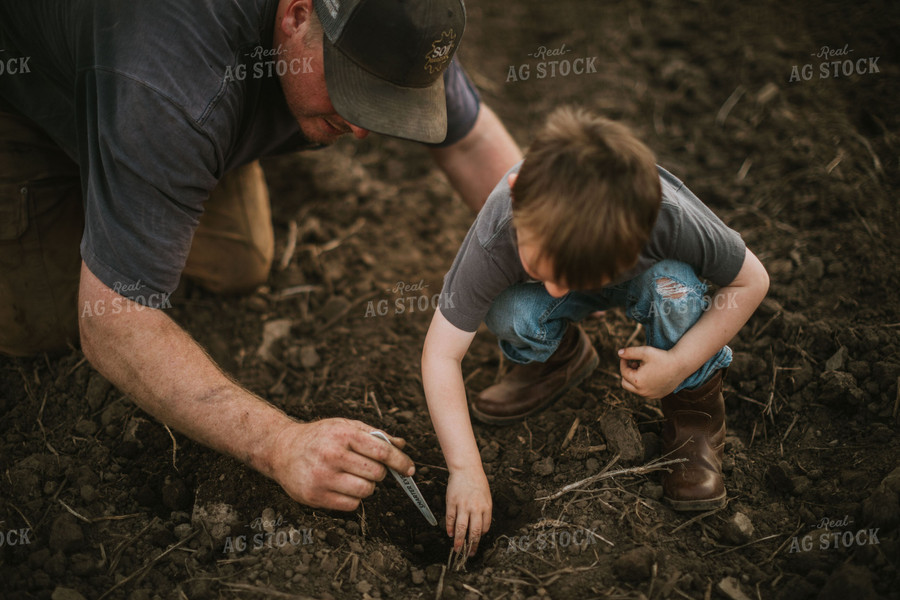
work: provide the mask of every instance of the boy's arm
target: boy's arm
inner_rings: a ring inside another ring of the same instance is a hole
[[[448,536],[454,537],[454,549],[458,552],[461,548],[469,531],[470,555],[475,554],[481,535],[490,528],[492,506],[490,492],[469,416],[465,389],[461,369],[461,362],[476,333],[459,330],[447,320],[437,308],[425,339],[422,361],[423,385],[429,410],[450,474],[448,485],[446,525]]]
[[[729,342],[747,321],[766,295],[769,284],[768,274],[756,256],[747,248],[741,269],[732,283],[719,289],[713,298],[708,309],[671,349],[666,351],[647,346],[626,348],[619,351],[622,385],[626,390],[648,398],[660,398],[672,392],[677,385],[701,367],[708,359]],[[628,361],[642,361],[638,368],[630,368]]]

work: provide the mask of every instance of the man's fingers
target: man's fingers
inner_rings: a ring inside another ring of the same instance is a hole
[[[387,469],[382,463],[355,452],[348,452],[341,470],[352,475],[371,481],[375,482],[384,480],[387,474]]]
[[[353,498],[360,499],[370,496],[375,491],[375,482],[349,473],[340,473],[334,477],[332,484],[330,486],[330,491]]]
[[[350,440],[350,446],[351,450],[394,469],[403,476],[412,476],[415,471],[413,461],[405,454],[397,448],[374,436],[367,432],[360,431],[358,435],[353,436]]]

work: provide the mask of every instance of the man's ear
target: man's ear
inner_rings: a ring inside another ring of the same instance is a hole
[[[508,175],[508,182],[509,186],[511,189],[513,188],[518,176],[518,173],[512,173]]]
[[[305,23],[309,20],[313,8],[311,0],[283,0],[283,4],[286,1],[286,7],[279,23],[282,32],[289,37],[295,34],[301,27]]]

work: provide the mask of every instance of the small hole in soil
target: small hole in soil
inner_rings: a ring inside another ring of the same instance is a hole
[[[413,565],[420,567],[447,562],[454,541],[445,534],[445,511],[444,494],[446,490],[446,481],[422,480],[417,483],[438,522],[438,526],[431,526],[393,479],[384,479],[384,488],[365,501],[367,526],[370,537],[398,548]],[[522,524],[533,520],[535,510],[529,510],[529,505],[522,506],[515,498],[511,489],[505,489],[503,485],[491,487],[494,500],[494,512],[490,531],[483,537],[477,554],[466,562],[469,567],[478,566],[485,554],[500,536],[513,535]],[[511,505],[521,509],[513,518],[505,509]]]

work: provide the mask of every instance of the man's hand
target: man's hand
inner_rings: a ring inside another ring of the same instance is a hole
[[[469,556],[473,556],[477,550],[482,535],[490,529],[492,512],[492,500],[489,485],[480,463],[475,469],[451,471],[449,478],[446,501],[446,528],[448,536],[454,538],[454,551],[459,552],[463,547],[468,531]]]
[[[684,374],[684,367],[670,352],[648,346],[624,348],[618,351],[622,387],[628,391],[650,399],[658,399],[670,393],[688,376]]]
[[[294,500],[310,506],[345,511],[355,510],[362,499],[373,493],[376,482],[383,480],[387,472],[386,465],[409,477],[415,472],[412,460],[397,448],[405,447],[405,440],[391,437],[392,446],[369,434],[376,429],[359,421],[343,419],[327,419],[310,423],[292,423],[281,430],[274,440],[271,452],[272,476]]]

